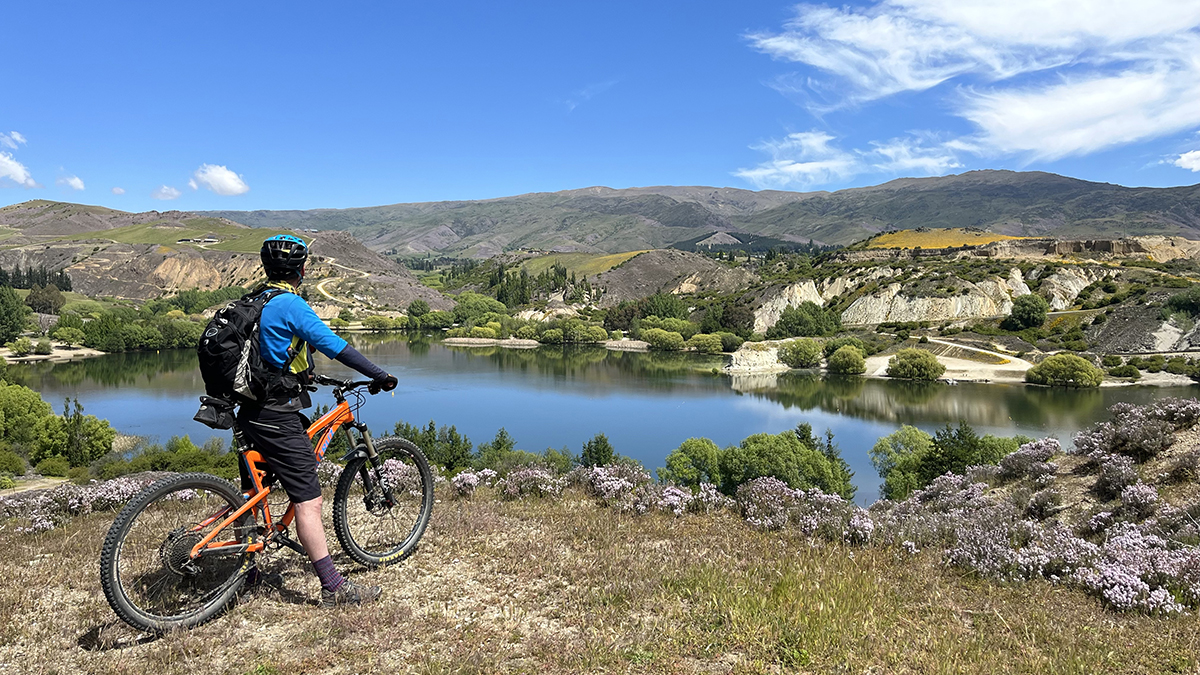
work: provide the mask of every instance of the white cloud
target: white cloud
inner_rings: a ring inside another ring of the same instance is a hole
[[[4,152],[0,152],[0,180],[6,179],[11,181],[22,187],[31,188],[41,187],[42,186],[32,179],[31,175],[26,167],[15,159],[11,154]]]
[[[740,169],[733,174],[761,188],[787,189],[804,188],[844,180],[860,173],[872,173],[939,175],[961,166],[952,148],[927,135],[891,139],[886,142],[873,142],[870,149],[847,151],[835,146],[833,136],[821,131],[791,133],[785,139],[766,141],[751,148],[771,154],[771,159],[749,169]]]
[[[1200,127],[1200,0],[1004,0],[883,0],[865,8],[800,5],[781,31],[747,35],[752,46],[778,60],[806,65],[805,72],[780,78],[775,86],[786,94],[802,94],[809,109],[819,114],[905,92],[920,92],[956,80],[968,86],[949,99],[949,111],[975,124],[978,132],[960,140],[958,147],[990,156],[1020,154],[1036,160],[1078,155]]]
[[[733,174],[748,181],[760,188],[806,187],[831,182],[849,177],[858,171],[856,158],[851,154],[832,146],[833,137],[821,131],[790,133],[785,139],[766,141],[751,148],[769,153],[772,159],[751,169],[740,169]]]
[[[112,194],[117,195],[121,195],[125,194],[126,190],[120,187],[113,187],[111,190]]]
[[[26,144],[27,142],[26,138],[18,132],[13,131],[8,134],[0,133],[0,145],[7,147],[14,150],[18,149],[18,144]]]
[[[81,191],[85,189],[84,182],[76,176],[72,175],[68,175],[59,178],[55,181],[57,185],[69,187],[74,190]]]
[[[163,200],[174,200],[181,196],[182,193],[177,189],[173,187],[163,185],[152,192],[150,196],[154,199]]]
[[[573,111],[577,107],[584,102],[606,91],[616,84],[616,80],[608,81],[589,85],[583,89],[573,92],[571,96],[563,102],[569,111]]]
[[[239,195],[249,191],[249,188],[240,176],[224,166],[204,164],[193,173],[193,179],[189,181],[189,185],[194,189],[202,186],[219,195],[226,196]]]
[[[1175,166],[1195,172],[1200,172],[1200,150],[1196,150],[1181,154],[1177,159],[1172,162]]]
[[[189,179],[188,184],[189,187],[194,190],[198,190],[199,188],[198,184],[196,183],[195,179]]]

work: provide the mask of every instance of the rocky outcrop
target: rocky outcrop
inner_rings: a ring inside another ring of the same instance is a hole
[[[1045,297],[1049,303],[1051,311],[1059,311],[1069,308],[1082,290],[1094,282],[1104,278],[1106,274],[1103,270],[1074,267],[1066,267],[1058,270],[1053,274],[1043,279],[1039,288],[1039,293]]]
[[[915,297],[902,294],[902,286],[897,283],[890,284],[879,293],[858,298],[841,315],[842,323],[851,325],[902,322],[939,321],[982,318],[1006,315],[1011,312],[1013,298],[1031,292],[1015,268],[1007,279],[995,278],[982,281],[977,284],[965,283],[964,293],[943,297]]]
[[[659,249],[639,254],[619,266],[592,278],[592,285],[604,288],[604,294],[599,303],[602,307],[610,307],[627,300],[637,300],[660,292],[677,294],[702,292],[731,293],[743,290],[760,279],[756,275],[741,268],[732,268],[697,254],[669,249]]]
[[[786,371],[790,368],[778,361],[778,348],[767,343],[760,343],[748,342],[731,354],[731,362],[724,368],[725,372],[732,374],[761,373],[770,373]]]
[[[764,333],[777,322],[786,308],[800,305],[804,302],[812,302],[820,306],[825,305],[825,300],[812,280],[807,280],[794,284],[788,285],[773,295],[754,311],[754,321],[753,332]]]

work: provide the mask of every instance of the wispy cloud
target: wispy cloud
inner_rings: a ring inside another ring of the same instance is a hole
[[[0,145],[14,150],[18,149],[18,146],[28,143],[26,139],[20,132],[13,131],[6,134],[0,132]]]
[[[42,186],[35,181],[26,167],[18,161],[10,154],[6,152],[0,152],[0,185],[3,185],[4,180],[11,181],[22,187],[29,188],[38,188]]]
[[[1200,127],[1200,5],[1197,0],[1060,0],[1050,3],[1038,0],[883,0],[867,7],[800,5],[781,30],[747,35],[751,46],[777,60],[801,65],[805,71],[782,76],[775,86],[789,95],[802,94],[808,110],[820,116],[904,92],[922,92],[946,83],[959,85],[958,91],[936,101],[952,114],[972,123],[977,131],[959,139],[954,147],[987,156],[1015,155],[1035,161],[1082,155]]]
[[[56,185],[65,186],[77,191],[81,191],[85,189],[84,182],[79,177],[72,175],[66,175],[56,179]]]
[[[204,187],[219,195],[226,196],[239,195],[249,191],[249,187],[240,176],[225,166],[217,165],[203,164],[194,173],[188,184],[194,190]]]
[[[126,189],[119,187],[114,187],[110,189],[113,195],[122,195],[126,193]]]
[[[939,175],[961,166],[951,148],[924,134],[872,143],[870,148],[847,151],[836,146],[834,137],[822,131],[791,133],[783,139],[767,141],[751,147],[769,154],[771,158],[752,168],[738,170],[733,173],[760,188],[801,189],[844,180],[861,173]]]
[[[151,198],[159,200],[174,200],[181,196],[181,191],[171,186],[162,185],[151,193]]]
[[[568,111],[572,111],[583,103],[607,91],[617,84],[617,79],[603,82],[592,84],[574,92],[567,98],[563,102]]]
[[[1175,166],[1195,172],[1200,172],[1200,150],[1187,152],[1182,154],[1172,162]]]

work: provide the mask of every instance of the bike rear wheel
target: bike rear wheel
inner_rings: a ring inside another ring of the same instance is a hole
[[[333,512],[335,532],[344,551],[354,560],[368,566],[390,565],[403,560],[412,554],[425,530],[432,512],[434,497],[434,484],[428,461],[420,449],[408,440],[393,437],[379,439],[374,442],[380,465],[377,470],[366,457],[356,457],[347,464],[338,482],[334,499]]]
[[[156,633],[195,627],[220,615],[232,604],[244,582],[254,554],[236,553],[189,558],[191,549],[224,520],[224,516],[201,528],[201,523],[227,509],[231,512],[243,503],[242,493],[230,483],[210,475],[195,473],[168,477],[150,485],[123,508],[108,532],[101,551],[100,568],[101,585],[111,607],[122,620],[139,630]],[[245,542],[254,530],[255,520],[247,514],[217,535],[217,539]]]

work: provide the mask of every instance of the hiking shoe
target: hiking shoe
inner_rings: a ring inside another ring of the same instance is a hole
[[[361,604],[375,601],[381,596],[381,587],[374,586],[359,585],[347,579],[337,590],[333,591],[322,589],[320,605],[324,607],[332,607],[347,604]]]

